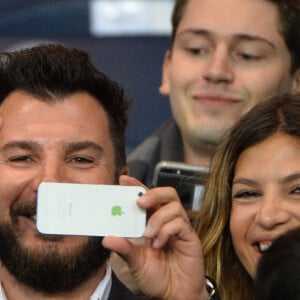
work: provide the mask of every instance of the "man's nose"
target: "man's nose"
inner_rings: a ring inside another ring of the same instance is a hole
[[[220,83],[229,83],[233,82],[234,78],[234,72],[232,62],[230,58],[230,56],[226,49],[216,49],[211,55],[207,63],[205,71],[203,77],[209,82],[217,84]]]
[[[288,222],[290,218],[290,214],[289,213],[284,207],[284,200],[279,198],[280,197],[272,196],[265,196],[262,200],[260,204],[260,207],[256,215],[256,221],[259,225],[265,229],[272,229],[276,227],[284,224]]]
[[[66,180],[65,177],[65,172],[64,163],[56,159],[50,159],[46,161],[41,165],[41,167],[39,177],[39,181],[42,182],[42,181],[47,182],[63,182]]]

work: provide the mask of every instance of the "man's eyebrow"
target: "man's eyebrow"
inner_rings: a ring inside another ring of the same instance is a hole
[[[97,152],[101,153],[103,152],[103,148],[99,145],[93,142],[89,141],[83,141],[79,142],[74,142],[67,144],[66,150],[70,153],[70,152],[81,151],[79,150],[91,149]]]
[[[27,141],[19,140],[17,141],[12,141],[7,143],[2,146],[0,150],[3,151],[8,151],[17,148],[25,150],[37,150],[41,148],[41,147],[37,142],[31,141]]]
[[[271,47],[275,49],[275,45],[272,42],[265,38],[261,36],[248,34],[240,33],[241,34],[238,33],[232,36],[236,40],[240,40],[251,41],[256,42],[254,41],[262,42],[267,44]],[[214,33],[208,30],[204,29],[187,29],[177,34],[176,37],[179,37],[187,35],[202,36],[207,36],[207,37],[215,35],[214,34]]]
[[[37,142],[33,141],[25,141],[19,140],[21,141],[12,141],[5,144],[1,147],[0,151],[7,151],[18,148],[20,149],[27,150],[39,150],[43,147]],[[99,145],[93,142],[89,141],[82,141],[80,142],[73,142],[66,145],[66,148],[67,152],[71,152],[83,150],[88,148],[98,152],[101,153],[103,152],[103,148]]]
[[[209,36],[211,34],[208,30],[202,29],[187,29],[185,30],[180,32],[176,34],[175,38],[179,37],[179,38],[190,35],[193,36],[193,35],[196,36]]]
[[[234,36],[236,37],[235,38],[239,40],[254,41],[259,41],[265,43],[266,43],[271,47],[274,49],[275,49],[275,45],[270,41],[267,39],[260,36],[254,35],[242,34],[238,34]]]

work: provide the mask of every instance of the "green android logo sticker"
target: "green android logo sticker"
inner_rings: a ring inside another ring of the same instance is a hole
[[[124,212],[123,210],[122,212],[122,207],[118,205],[117,206],[113,206],[112,209],[111,213],[113,217],[114,216],[120,216],[125,213]]]

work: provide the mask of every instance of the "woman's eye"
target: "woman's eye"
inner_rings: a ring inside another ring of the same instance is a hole
[[[295,188],[294,188],[291,193],[296,194],[300,194],[300,186]]]
[[[262,195],[258,192],[249,190],[250,191],[243,191],[237,192],[233,194],[233,198],[239,199],[243,198],[247,198],[258,197]]]

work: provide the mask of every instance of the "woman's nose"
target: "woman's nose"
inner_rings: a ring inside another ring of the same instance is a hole
[[[258,224],[266,229],[271,229],[277,226],[287,223],[289,220],[290,216],[289,212],[285,209],[283,204],[283,200],[277,197],[264,197],[264,198],[261,202],[260,207],[257,213],[256,217],[256,221]]]

